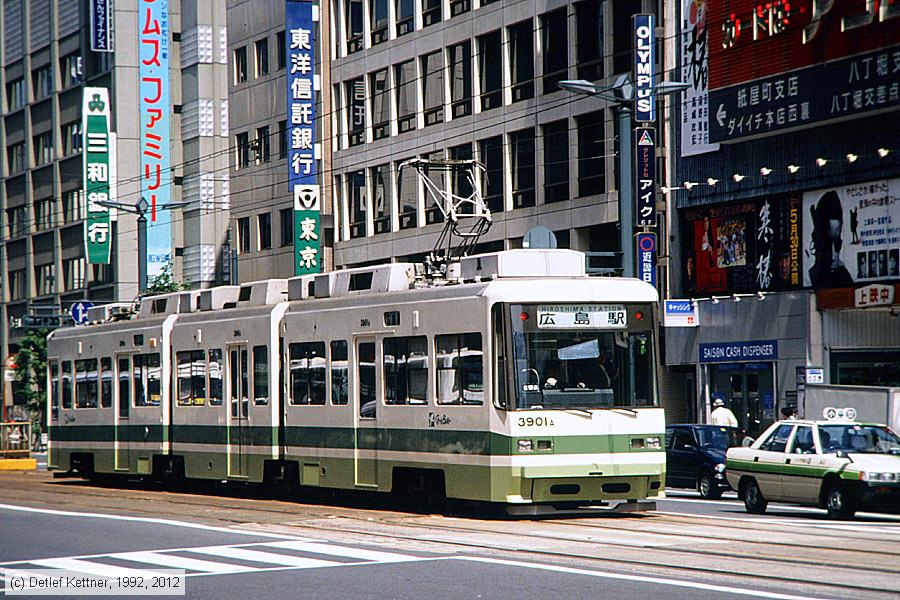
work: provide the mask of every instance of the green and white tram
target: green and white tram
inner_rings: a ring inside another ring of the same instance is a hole
[[[446,280],[425,278],[419,265],[400,263],[149,298],[135,319],[56,331],[49,339],[51,401],[50,468],[91,474],[119,472],[254,481],[282,478],[308,487],[407,493],[416,497],[446,497],[503,504],[524,513],[542,505],[582,506],[655,497],[662,493],[665,466],[663,413],[657,395],[655,328],[657,292],[638,280],[586,277],[583,254],[567,250],[518,250],[464,258],[450,266]],[[148,395],[142,376],[111,386],[109,402],[65,402],[73,371],[89,397],[121,355],[143,356],[152,334],[142,332],[161,319],[149,309],[163,299],[173,305],[155,337],[159,354],[159,402],[150,406],[153,414],[123,426],[121,407]],[[124,441],[142,436],[156,442],[127,445],[128,460],[118,461]],[[83,361],[97,361],[98,370],[75,371]],[[124,436],[120,428],[146,427]]]

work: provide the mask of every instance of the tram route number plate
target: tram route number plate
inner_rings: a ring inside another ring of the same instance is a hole
[[[627,329],[627,314],[624,305],[612,305],[588,304],[586,305],[539,305],[537,312],[539,328],[588,328],[611,329]]]

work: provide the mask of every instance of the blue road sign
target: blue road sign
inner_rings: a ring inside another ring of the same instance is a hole
[[[85,325],[88,321],[88,309],[94,306],[93,302],[85,301],[79,301],[71,306],[70,313],[75,324],[80,325]]]

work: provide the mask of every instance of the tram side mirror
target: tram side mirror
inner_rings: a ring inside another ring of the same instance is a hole
[[[755,441],[755,438],[748,436],[746,436],[742,441],[742,447],[748,447],[752,445]]]

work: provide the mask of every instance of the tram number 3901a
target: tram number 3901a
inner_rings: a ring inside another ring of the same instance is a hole
[[[518,420],[518,426],[529,427],[533,426],[542,427],[549,427],[555,425],[552,419],[544,417],[520,417]]]

